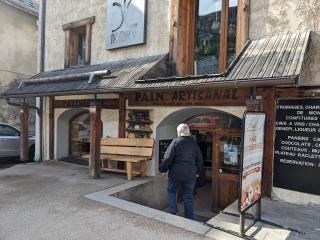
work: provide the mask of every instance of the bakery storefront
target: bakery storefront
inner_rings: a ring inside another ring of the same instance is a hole
[[[277,97],[285,98],[294,94],[298,98],[307,91],[296,87],[303,64],[303,60],[306,53],[310,36],[309,32],[277,36],[248,42],[226,71],[222,74],[196,75],[181,77],[172,77],[168,65],[168,55],[163,55],[146,57],[102,64],[79,68],[66,69],[44,72],[22,83],[16,88],[11,89],[2,96],[8,99],[17,98],[21,99],[21,115],[22,125],[27,120],[28,106],[22,99],[30,97],[39,97],[43,98],[42,127],[44,149],[43,160],[73,158],[74,162],[81,161],[83,155],[90,153],[89,166],[95,161],[99,162],[99,154],[89,151],[97,151],[100,137],[121,138],[153,138],[155,143],[153,158],[147,165],[147,176],[158,176],[158,167],[167,146],[176,136],[176,127],[181,123],[189,123],[194,138],[198,141],[205,160],[204,167],[198,182],[198,186],[207,186],[211,209],[223,209],[238,198],[239,167],[242,120],[243,113],[248,109],[265,111],[267,116],[263,178],[263,191],[266,196],[271,196],[273,177],[274,129],[281,123],[276,122],[276,106],[288,103],[277,101]],[[288,137],[284,136],[275,146],[277,155],[279,147]],[[90,176],[99,177],[95,169],[90,169]],[[27,134],[27,127],[22,127],[22,138]],[[316,135],[308,140],[318,142]],[[291,140],[298,142],[301,136]],[[277,48],[279,44],[287,47]],[[310,118],[303,118],[307,123]],[[282,186],[277,179],[276,184]],[[282,117],[277,115],[277,119]]]
[[[176,127],[181,123],[189,124],[194,138],[200,146],[205,163],[197,183],[199,195],[206,195],[206,200],[200,204],[211,210],[224,209],[238,198],[241,135],[243,114],[247,110],[266,112],[266,129],[264,151],[262,189],[264,196],[297,202],[309,193],[308,197],[315,203],[320,203],[319,188],[314,184],[319,177],[319,118],[319,90],[315,87],[302,87],[300,84],[312,33],[306,32],[284,34],[249,40],[249,0],[223,0],[173,1],[166,11],[169,21],[161,31],[167,31],[166,45],[155,51],[149,52],[151,48],[156,48],[159,41],[149,34],[153,29],[145,26],[159,16],[157,12],[147,15],[147,1],[141,1],[143,11],[138,14],[137,24],[130,25],[139,36],[138,40],[125,35],[123,22],[117,5],[108,0],[107,21],[96,25],[95,21],[101,21],[100,15],[61,25],[65,36],[65,49],[54,49],[65,55],[65,68],[57,69],[60,63],[48,68],[53,70],[42,72],[27,80],[19,81],[17,85],[1,95],[10,102],[20,106],[21,126],[21,160],[27,160],[28,114],[30,108],[37,108],[39,119],[37,148],[41,160],[60,160],[89,165],[89,177],[96,178],[100,176],[100,166],[101,138],[154,138],[154,148],[151,160],[147,162],[146,171],[148,176],[159,176],[158,168],[167,147],[176,136]],[[92,46],[100,43],[101,37],[91,35],[106,31],[105,48]],[[26,99],[37,97],[38,107],[28,105]],[[112,167],[122,171],[123,164],[116,163]],[[131,57],[133,53],[144,53],[143,57]],[[50,23],[52,32],[61,27]],[[91,65],[91,50],[97,55]],[[74,47],[73,42],[78,40],[78,48]],[[47,58],[59,56],[51,53]],[[48,37],[47,44],[54,45]]]

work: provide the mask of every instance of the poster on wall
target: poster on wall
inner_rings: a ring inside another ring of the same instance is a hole
[[[165,140],[159,140],[159,157],[158,155],[159,159],[159,163],[158,166],[159,164],[159,168],[161,164],[164,159],[164,156],[167,149],[173,140],[174,139],[167,139]]]
[[[262,193],[261,185],[262,179],[263,158],[264,152],[264,145],[265,125],[266,117],[265,113],[261,112],[246,112],[243,117],[242,150],[242,157],[240,175],[240,188],[239,209],[240,213],[245,211],[261,199]]]
[[[320,189],[319,185],[320,179],[320,99],[294,99],[289,100],[279,99],[277,103],[276,118],[276,133],[274,155],[274,167],[273,186],[279,188],[313,194],[320,195]]]
[[[146,18],[147,0],[107,0],[106,38],[106,49],[110,50],[113,49],[127,47],[131,46],[145,43],[146,27]]]
[[[224,144],[224,163],[226,164],[237,165],[238,163],[238,145],[228,144]]]

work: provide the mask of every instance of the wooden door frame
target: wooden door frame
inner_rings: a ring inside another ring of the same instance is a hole
[[[213,137],[213,149],[212,170],[212,209],[215,211],[219,211],[218,204],[219,198],[218,200],[219,186],[218,177],[220,175],[226,179],[236,181],[238,182],[240,180],[240,176],[232,175],[233,174],[220,173],[219,171],[220,159],[220,138],[223,136],[232,137],[236,136],[241,138],[241,129],[237,130],[238,129],[216,129],[212,131]]]
[[[218,179],[218,175],[222,175],[224,178],[235,181],[239,182],[240,178],[240,176],[236,176],[231,174],[224,173],[220,173],[219,171],[220,157],[219,159],[220,150],[220,146],[219,141],[222,136],[227,136],[233,137],[235,136],[241,138],[241,129],[229,129],[219,128],[213,129],[202,127],[204,128],[198,127],[191,127],[190,130],[199,131],[204,131],[208,132],[212,134],[212,164],[211,168],[212,170],[212,196],[211,207],[213,211],[219,211],[218,206],[218,194],[219,188]]]

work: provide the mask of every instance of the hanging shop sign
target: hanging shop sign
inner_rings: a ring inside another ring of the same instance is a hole
[[[250,97],[250,89],[225,89],[221,88],[217,89],[214,89],[189,89],[173,91],[167,91],[169,90],[155,92],[151,91],[147,92],[143,92],[128,93],[127,95],[129,102],[128,101],[129,106],[200,106],[225,106],[229,105],[238,106],[245,106],[245,100]]]
[[[253,205],[261,199],[262,193],[261,185],[262,179],[263,156],[264,154],[264,142],[265,128],[266,114],[262,112],[245,112],[243,119],[243,127],[244,125],[242,136],[242,155],[240,175],[240,189],[239,208],[239,212],[244,212]]]
[[[126,47],[145,43],[146,27],[146,14],[147,0],[107,0],[107,16],[106,43],[106,47],[108,50],[118,48]]]
[[[300,99],[298,100],[279,100],[277,104],[276,119],[276,133],[274,157],[274,174],[273,185],[276,187],[308,193],[320,195],[320,189],[319,185],[320,179],[320,99]]]

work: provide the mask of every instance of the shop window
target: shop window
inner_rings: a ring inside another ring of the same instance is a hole
[[[80,65],[86,65],[90,64],[91,52],[91,39],[92,25],[95,20],[94,16],[89,18],[63,25],[63,29],[65,32],[65,67],[75,66]]]
[[[196,8],[196,20],[195,47],[194,74],[212,74],[224,71],[234,58],[235,57],[236,35],[237,11],[237,0],[198,0]]]
[[[248,0],[200,0],[180,1],[174,0],[172,11],[172,20],[173,22],[171,32],[173,39],[170,46],[171,60],[175,63],[177,75],[182,75],[195,74],[195,75],[220,73],[224,72],[234,59],[244,45],[248,38],[248,16],[249,18]]]

